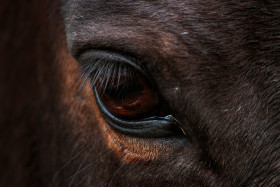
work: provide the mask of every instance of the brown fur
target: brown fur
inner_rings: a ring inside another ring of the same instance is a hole
[[[279,103],[280,81],[279,77],[280,43],[279,37],[280,27],[280,1],[194,1],[89,1],[73,0],[63,1],[63,11],[64,23],[60,14],[60,2],[43,0],[26,3],[22,1],[2,1],[0,8],[1,30],[0,80],[1,86],[0,128],[1,152],[0,186],[99,186],[114,185],[147,186],[155,185],[202,186],[280,186],[280,158]],[[182,123],[190,135],[191,147],[179,139],[145,139],[126,136],[110,128],[97,108],[91,88],[88,84],[81,94],[77,94],[79,74],[75,71],[79,65],[78,56],[89,49],[104,49],[127,54],[137,58],[144,62],[175,117]]]

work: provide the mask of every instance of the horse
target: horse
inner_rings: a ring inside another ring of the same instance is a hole
[[[32,0],[28,3],[21,1],[3,1],[0,9],[1,25],[1,77],[1,112],[1,161],[0,186],[280,186],[280,180],[280,69],[280,0],[259,1],[255,0],[237,1],[194,1],[172,0],[150,1],[145,0],[133,1],[72,0],[40,1]]]

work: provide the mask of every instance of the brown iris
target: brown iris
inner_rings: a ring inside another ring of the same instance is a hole
[[[114,115],[120,118],[129,119],[138,119],[145,116],[149,115],[149,113],[154,111],[157,106],[159,101],[158,96],[156,92],[145,78],[139,73],[135,73],[131,74],[126,72],[122,72],[114,77],[114,75],[110,77],[109,87],[103,89],[101,84],[97,90],[97,91],[102,102],[107,109]]]

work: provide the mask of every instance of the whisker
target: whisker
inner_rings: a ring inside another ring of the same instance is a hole
[[[92,149],[89,151],[88,152],[82,161],[79,165],[77,170],[73,176],[73,177],[69,185],[69,187],[71,187],[73,183],[75,178],[80,170],[80,169],[84,163],[87,159],[93,149]]]
[[[60,168],[55,174],[52,179],[52,182],[54,182],[59,173],[66,167],[76,158],[83,152],[91,145],[92,145],[92,143],[90,144],[85,146],[75,155],[71,158],[70,159],[67,163]]]
[[[114,178],[120,170],[125,164],[126,163],[122,163],[122,164],[116,171],[110,181],[107,186],[111,186],[110,185],[112,182]]]
[[[65,182],[69,181],[69,180],[82,172],[95,163],[100,160],[105,156],[111,152],[113,151],[111,150],[103,152],[104,154],[103,155],[99,154],[100,155],[102,155],[100,157],[96,159],[92,162],[83,168],[79,170],[80,171],[76,173],[68,178]]]
[[[81,156],[81,152],[82,153],[88,148],[94,144],[94,143],[99,142],[100,138],[101,140],[102,135],[98,135],[100,136],[96,137],[96,140],[91,142],[90,142],[81,149],[78,153],[73,156],[71,156],[71,158],[59,169],[57,171],[52,178],[51,183],[54,183],[56,179],[60,172],[68,166],[73,160],[77,159],[80,154]]]

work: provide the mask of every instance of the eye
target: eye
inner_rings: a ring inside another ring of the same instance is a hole
[[[83,82],[90,81],[93,89],[97,104],[104,118],[111,127],[120,132],[131,136],[146,137],[181,136],[185,134],[177,120],[168,112],[167,107],[157,91],[156,87],[152,80],[147,78],[149,74],[145,68],[140,66],[138,60],[121,55],[104,51],[91,51],[82,55],[79,59],[81,71],[83,72]]]
[[[159,101],[157,93],[143,75],[136,71],[132,71],[133,67],[129,68],[125,68],[118,73],[113,73],[110,78],[111,84],[105,88],[102,80],[97,82],[97,91],[102,102],[112,114],[118,117],[125,119],[140,119],[152,113],[158,105]]]

